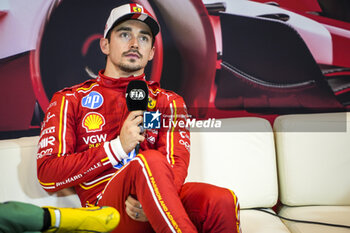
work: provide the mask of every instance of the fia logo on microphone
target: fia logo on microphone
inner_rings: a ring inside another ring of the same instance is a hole
[[[130,99],[135,100],[143,100],[146,96],[146,94],[144,90],[140,89],[132,89],[130,92]]]
[[[143,125],[144,129],[160,129],[161,123],[161,114],[158,109],[156,112],[144,112],[143,117]]]

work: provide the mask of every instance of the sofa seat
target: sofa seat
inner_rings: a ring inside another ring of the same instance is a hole
[[[290,232],[287,227],[283,224],[279,218],[269,214],[260,211],[249,209],[242,209],[240,213],[241,219],[241,223],[242,233],[290,233]],[[270,209],[269,209],[264,209],[272,212],[274,211]]]
[[[340,225],[344,225],[349,226],[349,228],[344,228],[312,224],[302,223],[298,223],[290,221],[282,220],[287,226],[289,230],[293,233],[350,233],[350,210],[350,206],[305,206],[293,207],[283,206],[279,212],[283,217],[294,219],[311,221],[327,223]]]

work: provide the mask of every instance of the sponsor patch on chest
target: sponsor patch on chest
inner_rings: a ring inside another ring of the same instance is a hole
[[[82,123],[82,127],[85,128],[87,133],[101,131],[103,127],[105,124],[105,119],[100,113],[94,112],[88,112],[83,119]]]
[[[88,96],[83,97],[81,103],[82,107],[88,108],[91,109],[96,109],[102,106],[102,105],[104,101],[103,97],[99,92],[93,91],[86,95]]]

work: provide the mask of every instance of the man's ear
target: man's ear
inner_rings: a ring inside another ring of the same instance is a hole
[[[105,55],[109,55],[109,43],[108,39],[104,38],[101,38],[100,41],[100,46],[101,50]]]
[[[150,52],[149,56],[148,61],[150,61],[154,58],[155,50],[155,46],[153,46]]]

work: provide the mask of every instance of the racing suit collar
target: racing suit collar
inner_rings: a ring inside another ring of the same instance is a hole
[[[97,78],[97,81],[100,85],[108,87],[113,88],[124,90],[127,86],[130,81],[137,80],[144,80],[145,82],[145,74],[141,74],[140,76],[133,76],[119,78],[117,79],[109,77],[104,75],[104,71],[105,71],[104,69],[99,71],[99,74]]]

